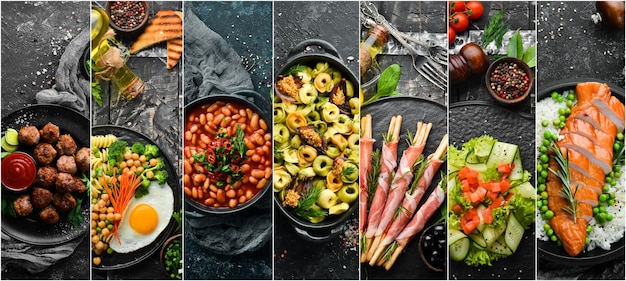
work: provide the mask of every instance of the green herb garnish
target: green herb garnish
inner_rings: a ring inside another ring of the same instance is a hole
[[[570,176],[568,158],[569,160],[569,152],[568,150],[565,157],[564,157],[557,143],[553,143],[553,145],[549,147],[550,151],[554,154],[554,159],[559,167],[559,171],[555,171],[551,168],[548,168],[548,170],[557,176],[561,182],[562,186],[560,192],[569,203],[569,205],[561,209],[570,214],[573,218],[575,224],[577,220],[578,206],[578,201],[575,197],[578,190],[578,186],[576,186],[574,191],[572,191],[572,187],[570,185]]]
[[[381,150],[377,149],[372,153],[371,166],[371,171],[368,176],[368,185],[367,189],[368,201],[368,206],[372,202],[376,189],[378,185],[378,179],[380,175],[381,165]]]
[[[509,30],[509,28],[502,18],[505,11],[501,10],[493,15],[485,29],[482,38],[483,46],[481,47],[486,48],[491,42],[495,41],[496,46],[499,48],[502,46],[502,42],[504,34]]]
[[[298,73],[306,70],[307,66],[298,64],[291,67],[284,73],[285,76],[294,75]]]
[[[308,218],[325,217],[327,214],[325,210],[313,208],[314,204],[316,203],[321,192],[323,188],[317,187],[311,187],[308,192],[305,193],[302,198],[298,201],[298,205],[295,209],[295,213],[299,216],[303,218]]]
[[[374,101],[380,98],[386,97],[397,96],[401,95],[401,93],[397,92],[396,89],[400,79],[401,73],[401,67],[397,64],[392,64],[384,70],[379,79],[377,86],[377,93],[365,102],[362,104],[365,105]]]

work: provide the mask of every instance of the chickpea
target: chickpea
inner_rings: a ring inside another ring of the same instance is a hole
[[[109,213],[106,215],[106,219],[110,221],[113,221],[115,219],[115,215],[113,213]]]
[[[145,155],[141,155],[140,157],[139,155],[139,161],[143,163],[146,162],[147,159]]]
[[[151,179],[155,176],[154,175],[153,171],[150,171],[146,172],[146,177],[150,179]]]
[[[132,153],[129,151],[124,154],[124,159],[127,160],[131,159],[132,157]]]
[[[131,159],[134,160],[138,160],[139,158],[139,157],[138,153],[132,153],[132,155]]]
[[[108,207],[107,209],[107,213],[110,214],[114,213],[114,208],[112,207]]]
[[[157,165],[158,161],[156,158],[153,158],[149,160],[149,165],[152,167]]]
[[[98,227],[102,228],[106,228],[106,222],[105,224],[104,219],[106,219],[106,215],[105,214],[105,218],[98,222]]]
[[[105,244],[101,241],[100,241],[96,243],[95,248],[100,250],[104,250],[105,246]]]
[[[93,264],[97,266],[100,265],[101,261],[101,258],[99,257],[94,257],[93,260]]]
[[[93,235],[92,238],[92,243],[96,244],[96,243],[100,242],[100,237],[97,235]]]
[[[101,199],[105,201],[108,201],[109,199],[109,195],[105,193],[101,195]]]
[[[108,236],[110,232],[111,231],[107,228],[103,228],[101,232],[102,235],[104,236]]]
[[[122,216],[120,213],[115,213],[114,215],[115,221],[117,221],[121,220]]]

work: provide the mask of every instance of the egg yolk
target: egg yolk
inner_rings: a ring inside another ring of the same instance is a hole
[[[139,204],[132,210],[130,215],[129,222],[132,229],[141,234],[148,234],[155,230],[158,224],[158,215],[155,209],[151,206],[147,204]]]

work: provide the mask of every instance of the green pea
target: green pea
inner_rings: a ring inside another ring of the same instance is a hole
[[[541,145],[539,151],[542,153],[547,153],[548,149],[548,147],[543,145]]]
[[[566,119],[566,117],[562,115],[560,117],[559,115],[559,120],[560,122],[564,122]]]
[[[562,246],[562,242],[559,240],[555,241],[557,242],[557,246],[560,247]]]
[[[613,199],[609,199],[607,202],[608,205],[614,205],[615,204],[615,200]]]
[[[570,108],[566,108],[565,111],[565,115],[568,116],[571,114],[571,109]]]
[[[560,128],[564,128],[566,126],[565,122],[560,122],[558,126]]]
[[[543,205],[547,205],[546,206],[548,205],[548,200],[546,199],[542,199],[543,203]]]
[[[553,141],[557,141],[558,139],[558,135],[556,134],[551,134],[552,139]]]
[[[539,177],[537,180],[538,183],[540,184],[544,184],[546,182],[546,178]]]
[[[575,95],[573,93],[569,93],[567,96],[567,99],[571,101],[575,100]]]
[[[614,199],[615,197],[615,193],[608,193],[610,199]]]
[[[613,167],[613,171],[616,173],[619,173],[621,169],[622,168],[618,165],[617,165]]]
[[[111,248],[107,248],[106,252],[108,253],[106,254],[112,254],[113,253],[113,249]]]
[[[556,91],[555,91],[551,93],[551,97],[556,100],[559,95]]]
[[[543,199],[547,199],[548,197],[548,193],[546,191],[542,191],[544,192],[541,192],[541,198]]]
[[[546,146],[546,147],[550,146],[550,144],[551,142],[549,138],[551,137],[547,137],[548,138],[544,138],[542,141],[542,145]]]
[[[588,225],[587,228],[587,232],[591,232],[593,230],[593,226],[592,225]]]
[[[614,150],[616,151],[620,150],[621,146],[620,144],[616,142],[615,144],[614,142]]]
[[[550,139],[552,134],[551,133],[550,131],[545,131],[544,134],[544,138],[546,139]]]
[[[537,204],[537,208],[541,208],[542,206],[542,202],[540,199],[538,202],[537,200],[536,206]]]
[[[547,127],[549,124],[550,123],[546,120],[542,120],[541,123],[542,127]]]
[[[547,178],[548,174],[548,172],[544,170],[540,172],[540,176],[544,178]]]
[[[100,227],[96,227],[96,229],[97,233],[101,233],[101,229],[102,230]]]
[[[604,202],[608,200],[608,195],[606,194],[601,194],[599,197],[599,201],[602,202]]]
[[[554,126],[558,126],[559,125],[561,121],[557,118],[553,119],[552,123]]]
[[[545,213],[547,219],[551,219],[554,215],[554,212],[551,210],[547,210]]]
[[[559,239],[554,235],[552,235],[551,237],[550,235],[550,240],[554,242],[555,242]]]
[[[606,207],[604,206],[603,206],[599,207],[600,214],[601,213],[606,213]]]
[[[573,101],[569,100],[567,100],[566,102],[566,106],[567,106],[569,110],[569,106],[570,108],[573,104]],[[569,114],[565,113],[563,113],[567,115]]]
[[[542,192],[546,190],[546,185],[544,184],[540,184],[538,188],[539,191]]]
[[[543,166],[542,168],[541,164],[537,164],[537,171],[540,172],[543,170]]]
[[[542,213],[545,213],[548,209],[548,207],[546,206],[542,206],[540,210],[541,210]]]
[[[617,133],[616,138],[621,141],[625,140],[624,139],[624,135],[621,131],[620,133]]]
[[[558,108],[558,113],[559,115],[563,115],[564,113],[564,108]]]
[[[614,176],[615,178],[615,173],[612,171],[607,175],[613,178]]]
[[[605,218],[607,221],[611,221],[613,218],[613,216],[612,215],[607,213],[606,215],[605,213]]]
[[[612,179],[610,183],[611,186],[615,186],[617,183],[615,179]]]
[[[607,193],[608,192],[610,188],[609,185],[605,184],[603,187],[603,189],[602,189],[604,193]]]
[[[107,224],[107,228],[110,230],[113,230],[114,227],[113,224],[109,224],[108,226]]]
[[[558,96],[557,99],[558,102],[561,103],[565,100],[564,99],[562,96]]]
[[[592,210],[592,211],[594,215],[599,213],[599,208],[598,207],[594,207]]]
[[[540,157],[541,162],[544,163],[548,163],[549,159],[548,155],[546,154],[541,154]]]
[[[590,242],[590,241],[589,237],[586,237],[585,240],[585,244],[589,244]]]
[[[544,230],[547,231],[551,229],[551,226],[547,223],[546,222],[543,226]]]

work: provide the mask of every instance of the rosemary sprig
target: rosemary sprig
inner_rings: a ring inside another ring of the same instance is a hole
[[[383,261],[386,262],[390,260],[392,255],[398,247],[399,245],[397,241],[395,241],[386,247],[384,253],[382,257]]]
[[[413,168],[414,173],[414,177],[410,187],[409,188],[406,193],[408,194],[412,194],[419,183],[419,181],[428,165],[429,159],[425,158],[424,155],[421,155],[414,165]]]
[[[371,171],[368,176],[368,185],[367,189],[368,199],[368,205],[370,205],[373,199],[378,183],[378,179],[380,175],[381,165],[381,151],[382,150],[378,149],[373,152],[371,162]]]
[[[621,145],[620,149],[615,153],[614,152],[613,161],[613,166],[620,166],[624,165],[625,161],[625,157],[624,152],[625,154],[625,149],[626,145]]]
[[[384,143],[390,143],[393,139],[393,132],[389,133],[383,133],[382,136]]]
[[[562,184],[560,192],[569,203],[569,206],[562,207],[562,211],[563,210],[573,216],[574,223],[576,223],[578,210],[578,201],[575,197],[578,190],[578,186],[574,187],[575,188],[572,192],[572,187],[570,184],[569,160],[569,152],[567,152],[565,158],[563,155],[558,144],[554,143],[549,149],[554,154],[554,158],[560,170],[555,171],[551,168],[547,169],[558,177]]]
[[[407,139],[406,139],[408,146],[412,146],[413,145],[415,140],[413,135],[412,134],[408,129],[407,131]]]
[[[397,220],[400,216],[400,215],[404,215],[408,217],[411,217],[413,213],[408,210],[407,208],[402,205],[399,205],[395,211],[394,213],[393,220]]]

